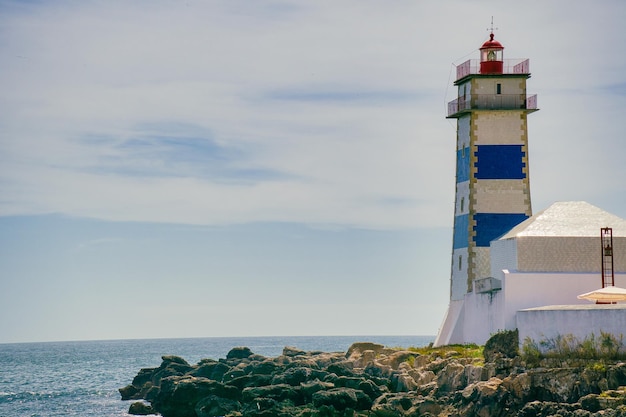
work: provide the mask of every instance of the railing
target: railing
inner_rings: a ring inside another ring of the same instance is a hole
[[[537,95],[533,95],[529,96],[517,94],[483,94],[479,95],[472,95],[470,98],[460,97],[448,103],[448,117],[460,112],[472,110],[515,110],[520,109],[533,110],[537,110]]]
[[[503,74],[530,74],[529,63],[529,59],[508,59],[503,61]],[[480,60],[469,60],[456,67],[456,81],[470,74],[480,74]]]

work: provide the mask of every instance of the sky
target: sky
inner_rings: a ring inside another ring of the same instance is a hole
[[[448,304],[454,199],[455,122],[446,118],[447,102],[455,99],[454,67],[468,59],[479,59],[478,48],[488,38],[492,15],[496,39],[504,45],[505,59],[530,58],[529,94],[537,94],[540,111],[529,115],[530,179],[533,211],[540,211],[556,201],[583,200],[626,219],[623,112],[626,107],[626,3],[620,0],[584,1],[347,0],[343,1],[140,0],[136,1],[0,0],[0,343],[16,342],[184,337],[314,335],[436,335]]]

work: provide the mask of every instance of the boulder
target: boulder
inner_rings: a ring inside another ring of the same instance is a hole
[[[449,393],[461,389],[466,385],[465,366],[462,365],[456,362],[450,362],[437,374],[437,379],[438,393],[443,394]]]
[[[190,376],[171,376],[163,379],[158,393],[152,402],[153,408],[165,417],[185,417],[189,415],[189,410],[194,410],[199,401],[212,395],[233,400],[239,400],[240,396],[240,391],[235,387],[223,384],[209,379]]]
[[[268,398],[280,402],[288,400],[298,405],[304,403],[304,399],[300,388],[285,384],[278,384],[276,385],[272,385],[257,387],[244,388],[242,392],[242,401],[247,402],[255,401],[259,398]]]
[[[330,406],[336,410],[341,411],[348,409],[361,410],[370,410],[373,401],[362,391],[345,387],[343,388],[335,388],[327,390],[315,392],[312,396],[312,402],[315,407]]]
[[[417,406],[420,397],[407,393],[386,393],[376,399],[371,408],[371,411],[378,417],[396,417],[405,415],[407,411]]]
[[[243,359],[248,358],[253,354],[251,350],[247,347],[233,347],[227,354],[226,358],[227,360],[236,359]]]
[[[306,355],[306,352],[302,350],[298,349],[294,347],[287,346],[283,348],[282,355],[288,357],[293,357],[302,356]]]
[[[241,404],[237,401],[213,395],[210,395],[198,401],[194,409],[195,413],[197,417],[214,417],[223,416],[230,413],[238,411],[241,409]]]
[[[135,402],[130,405],[128,413],[132,415],[146,415],[157,414],[157,413],[152,407],[152,406],[143,402]]]

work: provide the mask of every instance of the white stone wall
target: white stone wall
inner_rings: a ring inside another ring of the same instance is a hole
[[[507,239],[505,240],[496,240],[491,242],[490,260],[491,264],[491,273],[493,277],[503,281],[504,278],[504,270],[508,270],[517,271],[517,243],[516,239]]]
[[[488,78],[482,77],[472,79],[472,92],[475,94],[497,94],[497,83],[501,84],[501,94],[526,94],[526,79],[518,77],[512,78]]]
[[[491,293],[471,293],[467,294],[464,304],[464,317],[463,343],[469,343],[484,344],[489,338],[493,334],[501,330],[505,329],[505,325],[502,313],[504,305],[504,300],[502,291],[496,291]]]
[[[474,189],[474,196],[475,200],[474,207],[474,211],[483,213],[494,212],[494,208],[499,213],[530,213],[530,205],[528,199],[528,186],[527,182],[520,180],[481,180],[475,182]]]
[[[573,335],[580,341],[590,337],[592,333],[596,337],[600,336],[601,331],[612,334],[619,340],[620,336],[626,337],[626,304],[618,304],[614,305],[559,306],[546,307],[538,309],[524,310],[517,313],[516,325],[519,331],[520,345],[528,338],[538,343],[542,340],[553,339],[558,336]]]
[[[490,259],[490,247],[473,247],[472,251],[473,253],[470,257],[469,261],[470,263],[470,267],[472,270],[472,276],[476,279],[485,278],[491,276]]]
[[[505,269],[502,273],[502,290],[489,293],[469,293],[465,295],[463,315],[463,343],[471,343],[484,344],[493,333],[502,330],[512,330],[518,327],[517,311],[550,305],[580,305],[581,307],[593,305],[590,301],[577,299],[578,295],[597,289],[601,287],[599,274],[553,273],[528,273],[510,272]],[[616,286],[626,287],[626,274],[617,274],[616,279]],[[626,326],[624,330],[626,337]]]
[[[511,111],[499,110],[498,111],[478,113],[475,117],[473,128],[476,138],[475,145],[490,144],[524,144],[526,141],[526,125],[525,114],[515,110]]]
[[[599,274],[587,273],[531,273],[504,271],[504,278],[502,284],[506,305],[503,312],[506,329],[515,329],[515,316],[518,310],[536,307],[559,304],[564,305],[589,304],[589,301],[576,299],[578,295],[591,291],[601,287],[601,280]],[[626,280],[626,275],[621,278]]]

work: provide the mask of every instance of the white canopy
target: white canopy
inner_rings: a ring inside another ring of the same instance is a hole
[[[611,302],[626,301],[626,289],[618,287],[613,286],[610,286],[599,289],[583,294],[577,296],[578,299],[585,299],[598,302]]]

